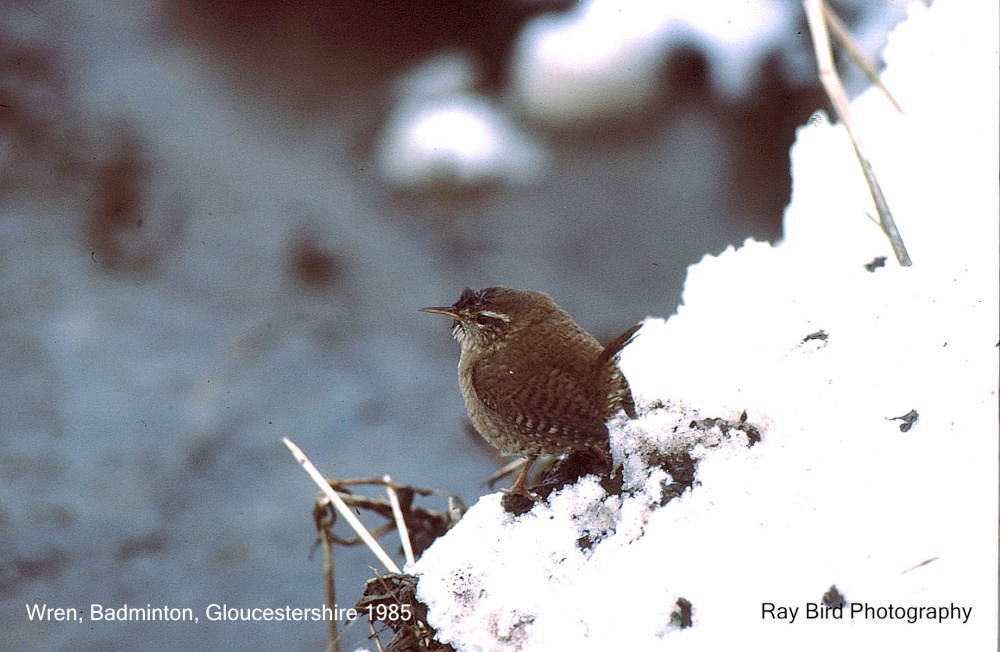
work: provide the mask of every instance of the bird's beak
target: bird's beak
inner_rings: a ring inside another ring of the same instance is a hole
[[[421,308],[420,311],[429,313],[445,315],[457,320],[458,316],[453,307],[448,306],[446,307],[431,307]]]

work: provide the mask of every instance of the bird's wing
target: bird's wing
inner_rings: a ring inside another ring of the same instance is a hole
[[[600,418],[593,391],[568,370],[556,364],[499,365],[492,362],[475,364],[472,368],[472,386],[482,404],[518,434],[528,437],[543,437],[572,448],[602,448],[607,445],[608,433],[606,425]]]

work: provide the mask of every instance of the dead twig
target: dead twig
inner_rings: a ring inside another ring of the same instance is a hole
[[[282,441],[301,465],[329,499],[337,510],[347,521],[359,536],[368,546],[390,573],[401,573],[399,568],[345,503],[299,448],[286,437]]]
[[[415,487],[394,482],[389,476],[338,480],[326,480],[293,442],[284,437],[283,442],[322,490],[313,507],[313,518],[324,554],[324,575],[327,603],[331,610],[338,614],[334,589],[333,543],[349,546],[365,543],[390,571],[389,578],[402,577],[398,568],[375,540],[393,530],[399,531],[402,546],[407,562],[411,562],[437,538],[459,521],[466,510],[464,502],[456,495],[445,491]],[[437,646],[422,628],[426,628],[425,622],[411,634],[417,637],[394,640],[387,650],[443,650],[451,648]],[[392,620],[402,606],[397,597],[392,597],[389,602],[395,601],[396,607],[361,601],[358,608],[368,608],[369,622],[376,644],[382,648],[371,620]],[[413,505],[415,496],[434,496],[447,497],[447,508],[443,510],[429,510]],[[387,523],[369,531],[353,512],[363,509],[386,518]],[[348,521],[357,534],[357,538],[342,538],[332,531],[338,512]],[[349,489],[360,485],[385,487],[388,498],[362,496]],[[336,619],[328,621],[329,650],[337,652],[339,636]],[[415,648],[408,645],[418,639],[421,645]],[[393,591],[382,597],[391,597]]]
[[[335,520],[334,514],[329,508],[329,502],[322,503],[317,499],[313,511],[314,523],[320,534],[320,539],[324,557],[324,586],[328,606],[332,609],[336,609],[336,600],[334,576],[332,537],[332,526]],[[339,640],[337,618],[329,618],[328,625],[329,652],[339,652]],[[321,498],[326,499],[325,495]]]
[[[330,486],[352,510],[365,510],[387,519],[385,523],[371,530],[372,535],[377,539],[393,531],[401,531],[398,519],[402,519],[406,534],[401,534],[404,549],[409,546],[414,557],[418,557],[437,537],[442,535],[459,521],[467,508],[461,498],[448,492],[401,484],[385,478],[372,477],[340,480],[327,479]],[[390,499],[366,496],[352,492],[350,487],[371,486],[383,487],[395,494],[399,505],[398,517]],[[448,505],[446,510],[433,510],[414,505],[415,496],[441,496],[447,498]],[[354,546],[365,542],[359,538],[343,538],[333,534],[332,542],[345,546]]]

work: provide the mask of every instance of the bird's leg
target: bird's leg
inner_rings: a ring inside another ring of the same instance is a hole
[[[538,456],[531,456],[526,458],[526,463],[510,491],[513,494],[530,495],[530,493],[526,487],[526,480],[531,467]]]

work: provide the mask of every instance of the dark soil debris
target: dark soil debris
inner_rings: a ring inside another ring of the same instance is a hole
[[[724,436],[730,436],[730,431],[743,432],[747,436],[749,448],[761,441],[761,437],[759,429],[753,424],[749,422],[746,411],[744,410],[737,421],[731,421],[720,418],[707,418],[699,420],[692,420],[689,424],[689,428],[695,428],[707,431],[717,426]]]
[[[809,334],[803,338],[802,343],[816,340],[821,341],[827,341],[830,335],[824,330],[821,329],[813,333]]]
[[[841,608],[847,604],[847,600],[835,585],[831,585],[829,589],[822,595],[822,604],[827,607],[834,608]]]
[[[693,610],[692,603],[685,598],[679,597],[676,603],[676,608],[671,614],[670,619],[671,625],[683,629],[688,628],[692,626],[692,618]]]
[[[659,466],[670,474],[671,481],[663,485],[659,506],[664,505],[671,500],[681,496],[685,490],[694,486],[696,471],[696,463],[687,450],[665,453],[650,461],[650,466]]]
[[[531,496],[520,493],[505,493],[501,500],[502,508],[509,514],[516,517],[524,514],[530,511],[537,502]]]
[[[888,257],[883,256],[879,257],[875,257],[871,262],[865,264],[864,266],[867,271],[873,273],[879,268],[885,267],[885,265]]]
[[[917,422],[919,419],[919,414],[916,410],[912,409],[904,415],[897,417],[886,418],[886,420],[898,420],[902,422],[899,426],[900,431],[904,433],[908,432]]]

